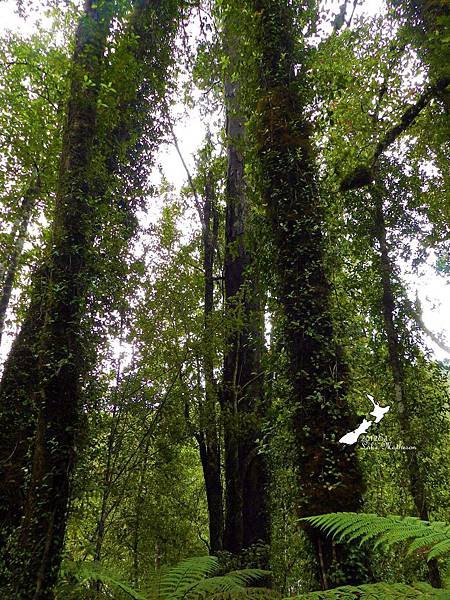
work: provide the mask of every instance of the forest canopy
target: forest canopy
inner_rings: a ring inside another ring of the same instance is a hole
[[[448,316],[424,299],[433,288],[448,299],[450,264],[449,140],[450,126],[450,4],[443,0],[231,0],[22,0],[5,2],[8,23],[0,31],[0,597],[21,600],[137,600],[392,598],[448,598],[450,594],[450,473],[449,416],[450,348]]]

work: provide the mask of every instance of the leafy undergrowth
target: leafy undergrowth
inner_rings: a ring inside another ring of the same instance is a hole
[[[65,562],[62,571],[62,577],[57,593],[57,599],[89,598],[82,593],[99,584],[109,593],[104,598],[116,598],[115,593],[138,600],[252,600],[280,598],[275,591],[253,585],[268,577],[271,573],[258,569],[244,569],[232,571],[223,575],[216,575],[221,565],[216,557],[200,556],[184,560],[152,582],[148,591],[144,592],[136,590],[118,576],[94,562]],[[394,515],[383,517],[374,514],[333,513],[301,519],[321,529],[341,542],[375,542],[374,547],[381,545],[389,547],[401,542],[408,545],[408,554],[416,553],[428,559],[441,558],[450,553],[450,526],[443,522],[427,522],[414,517],[402,517]],[[294,600],[344,600],[365,599],[370,600],[423,599],[450,600],[450,587],[438,590],[423,582],[409,584],[380,582],[356,586],[344,586],[330,590],[305,593],[290,598]]]

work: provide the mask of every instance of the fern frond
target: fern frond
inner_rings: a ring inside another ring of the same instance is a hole
[[[200,600],[213,597],[214,594],[232,593],[236,597],[242,592],[246,592],[247,585],[268,576],[269,572],[257,569],[242,569],[244,570],[233,571],[221,576],[217,576],[197,582],[185,591],[185,595],[183,597],[187,600]]]
[[[280,600],[280,595],[274,590],[263,588],[254,588],[250,587],[248,588],[242,588],[237,591],[230,591],[213,593],[207,596],[207,600],[276,600]]]
[[[146,596],[134,589],[127,583],[121,580],[118,575],[105,568],[97,562],[86,562],[88,561],[78,562],[65,560],[63,563],[61,571],[63,575],[70,575],[75,578],[79,587],[91,581],[99,581],[110,589],[118,589],[124,592],[134,600],[148,600]]]
[[[393,515],[382,517],[374,514],[342,513],[331,513],[302,519],[336,538],[338,542],[347,541],[353,541],[359,539],[361,544],[376,539],[375,547],[382,545],[389,547],[399,542],[408,542],[408,554],[423,549],[427,549],[427,560],[445,555],[450,553],[450,526],[443,522],[438,521],[434,522],[423,521],[416,517],[404,517]]]
[[[444,590],[436,589],[425,583],[415,583],[410,585],[398,583],[392,584],[381,582],[382,583],[359,585],[361,586],[345,586],[324,591],[313,592],[299,595],[292,598],[285,598],[284,600],[362,600],[411,600],[417,599],[422,600],[445,600],[449,598],[449,590]]]
[[[437,543],[433,547],[429,552],[426,559],[430,560],[450,553],[450,538]],[[450,567],[449,572],[450,574]]]
[[[251,588],[247,586],[265,577],[269,576],[270,572],[257,569],[245,569],[231,572],[221,576],[209,577],[218,569],[219,563],[217,557],[203,556],[190,558],[182,561],[162,576],[159,582],[157,597],[160,600],[256,600],[273,597],[272,591],[259,588]],[[99,581],[111,590],[120,590],[135,600],[149,600],[142,593],[134,589],[111,571],[94,562],[80,562],[64,561],[61,573],[63,579],[70,575],[77,583],[66,584],[63,580],[60,585],[57,597],[63,598],[78,597],[73,595],[89,582],[94,581]]]
[[[435,556],[441,556],[446,553],[450,552],[450,537],[445,537],[439,532],[434,531],[427,534],[425,534],[421,537],[414,540],[408,545],[408,555],[426,548],[430,548],[427,559],[433,558],[429,556],[430,552],[435,550],[437,546],[441,545],[441,550],[437,550],[438,554]]]
[[[227,578],[233,579],[239,585],[244,587],[252,583],[254,583],[266,577],[270,577],[270,572],[265,570],[253,568],[247,568],[228,572],[226,575]]]
[[[196,584],[197,584],[217,570],[219,563],[217,557],[207,556],[193,557],[182,561],[161,577],[159,585],[159,596],[165,600],[177,600],[182,598],[186,598],[186,593]]]

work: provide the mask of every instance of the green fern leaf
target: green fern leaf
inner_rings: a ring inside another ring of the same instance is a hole
[[[242,588],[237,591],[217,592],[207,596],[207,600],[279,600],[280,596],[276,591],[264,588],[253,588]]]
[[[213,593],[228,593],[232,592],[236,594],[244,591],[247,585],[270,575],[267,571],[256,569],[245,569],[243,570],[231,572],[221,576],[217,576],[202,580],[195,583],[185,589],[183,598],[190,600],[194,600],[206,598],[210,598]]]
[[[434,548],[434,546],[446,540],[450,543],[449,539],[435,533],[431,533],[431,534],[418,537],[411,542],[408,547],[408,556],[415,552],[428,548]]]
[[[308,593],[299,595],[294,598],[285,598],[284,600],[362,600],[412,600],[416,599],[423,600],[448,600],[449,596],[449,590],[438,590],[425,583],[417,583],[409,585],[400,583],[392,584],[381,582],[381,583],[361,585],[359,586],[345,586],[329,590]]]
[[[383,517],[373,514],[341,513],[332,513],[302,519],[336,538],[338,542],[360,540],[360,544],[376,539],[375,546],[383,545],[389,547],[399,542],[408,542],[409,554],[426,547],[428,551],[427,556],[428,560],[448,554],[450,550],[450,527],[444,522],[431,522],[423,521],[416,517],[402,517],[395,515]]]
[[[78,586],[82,586],[91,581],[99,581],[104,585],[111,589],[118,589],[124,592],[134,600],[149,600],[142,593],[134,589],[127,583],[121,580],[118,575],[106,569],[98,563],[94,562],[77,562],[65,560],[62,566],[61,573],[63,576],[68,574],[75,578]]]
[[[428,561],[434,558],[437,558],[445,555],[450,554],[450,538],[449,538],[435,544],[432,549],[428,552],[427,557]]]
[[[216,571],[219,563],[217,557],[207,556],[195,557],[184,560],[174,567],[161,578],[159,586],[159,597],[165,600],[177,600],[182,598],[186,598],[186,593],[196,584]]]

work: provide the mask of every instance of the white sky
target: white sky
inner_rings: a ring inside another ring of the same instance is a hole
[[[425,269],[425,274],[421,276],[411,275],[404,275],[413,299],[417,291],[422,304],[424,320],[428,328],[438,334],[443,334],[450,345],[450,287],[448,279],[436,274],[432,268]],[[183,157],[192,172],[194,168],[194,157],[197,150],[203,142],[206,130],[198,109],[194,109],[173,124]],[[165,176],[177,190],[186,182],[186,175],[174,146],[164,146],[160,151],[158,158]],[[0,32],[6,29],[23,32],[27,34],[33,32],[35,21],[38,15],[34,14],[25,21],[14,12],[15,1],[9,0],[0,1]],[[382,5],[384,0],[365,0],[364,7],[364,13],[376,14]],[[429,346],[433,351],[434,356],[439,359],[450,358],[450,355],[439,348],[429,339]],[[327,7],[336,11],[341,1],[327,0]],[[0,355],[5,353],[6,347],[10,345],[10,340],[5,339],[5,344]]]

